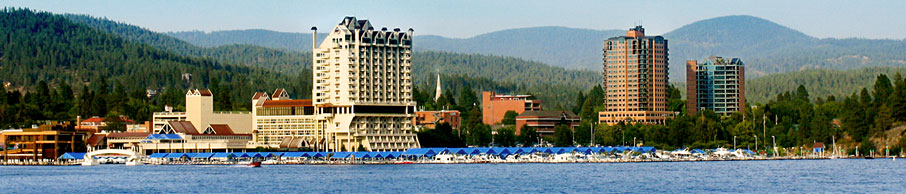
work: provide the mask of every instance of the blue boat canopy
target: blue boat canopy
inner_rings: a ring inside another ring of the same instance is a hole
[[[445,153],[450,151],[446,148],[427,148],[429,149],[435,154],[440,154]]]
[[[328,156],[329,152],[311,152],[313,153],[309,153],[309,157],[315,158],[326,157]]]
[[[437,154],[433,149],[427,148],[412,148],[414,149],[409,149],[404,152],[401,153],[402,156],[413,157],[411,156],[418,157],[428,157],[433,156]]]
[[[370,158],[373,156],[368,152],[354,152],[353,155],[353,157],[358,158]]]
[[[463,148],[463,152],[464,152],[469,155],[474,155],[481,154],[481,151],[475,148]]]
[[[214,153],[214,155],[210,158],[226,158],[235,157],[236,155],[232,153],[218,152],[219,153]]]
[[[60,156],[58,159],[84,159],[84,156],[87,154],[85,153],[73,153],[67,152]]]
[[[170,153],[166,155],[165,158],[177,158],[188,157],[186,153]]]
[[[291,158],[299,158],[304,156],[305,152],[286,152],[280,157]]]
[[[148,139],[160,139],[164,140],[175,139],[182,139],[182,137],[177,134],[152,134],[145,138]]]
[[[149,158],[163,158],[168,154],[166,153],[154,153],[150,155]]]
[[[574,147],[564,147],[566,148],[561,148],[559,152],[558,153],[558,154],[567,153],[571,153],[575,151],[577,149]]]
[[[401,156],[403,152],[398,152],[399,151],[395,152],[388,152],[383,156],[386,158],[397,158]]]
[[[215,154],[213,153],[198,153],[191,157],[192,158],[210,158]]]
[[[351,152],[334,152],[332,156],[329,158],[336,159],[342,159],[347,158],[353,155],[352,154]]]
[[[449,148],[448,150],[450,154],[458,154],[462,155],[469,154],[467,153],[462,149],[464,148]]]

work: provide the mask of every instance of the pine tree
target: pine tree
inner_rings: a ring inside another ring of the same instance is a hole
[[[877,75],[876,81],[874,85],[874,95],[875,99],[874,104],[877,106],[890,102],[888,100],[889,96],[893,93],[893,87],[888,77],[884,74]]]
[[[895,120],[902,121],[906,121],[906,81],[899,72],[894,75],[894,82],[895,84],[893,92],[890,99],[891,103],[891,109],[893,110],[892,114]]]
[[[467,107],[478,106],[479,104],[478,99],[475,92],[472,89],[470,84],[466,84],[461,90],[459,94],[459,98],[457,100],[457,104],[458,104],[464,108],[461,109],[465,109]]]
[[[799,100],[806,101],[804,102],[809,102],[809,95],[808,91],[805,87],[804,85],[799,85],[796,92],[796,98]]]
[[[573,133],[569,126],[562,124],[555,126],[554,133],[554,146],[559,147],[569,147],[573,146],[573,140],[572,133]]]
[[[578,95],[576,95],[575,104],[576,105],[572,108],[572,112],[575,113],[579,113],[582,109],[582,107],[585,102],[585,98],[586,98],[582,91],[579,91]]]

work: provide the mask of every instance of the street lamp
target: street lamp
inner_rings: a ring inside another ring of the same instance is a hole
[[[733,137],[734,146],[734,150],[737,149],[736,140],[736,136]]]
[[[777,158],[778,153],[777,155],[777,149],[775,136],[772,136],[773,148],[775,158],[776,156]]]
[[[766,120],[767,118],[765,114],[763,112],[763,137],[767,138],[766,137]]]

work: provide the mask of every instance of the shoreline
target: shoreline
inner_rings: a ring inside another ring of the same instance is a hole
[[[732,161],[756,161],[779,160],[829,160],[834,158],[828,157],[778,157],[774,158],[736,158],[714,159],[611,159],[589,160],[563,161],[507,161],[503,160],[497,161],[445,161],[423,160],[395,160],[373,161],[346,160],[332,161],[303,161],[305,162],[272,160],[261,165],[395,165],[418,164],[512,164],[523,163],[534,164],[547,163],[551,164],[568,163],[638,163],[661,162],[709,162]],[[196,162],[168,162],[144,161],[142,165],[150,165],[154,166],[161,165],[201,165],[224,166],[245,166],[248,161],[239,161],[217,162],[212,161]],[[32,161],[0,161],[0,166],[81,166],[81,161],[65,161],[67,162],[55,161],[38,162]],[[838,159],[863,159],[856,157],[835,158]],[[121,163],[108,163],[104,165],[126,165]],[[876,159],[891,159],[895,157],[880,157]]]

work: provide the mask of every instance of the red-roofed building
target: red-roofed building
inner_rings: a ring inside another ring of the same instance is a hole
[[[290,100],[290,98],[287,92],[282,88],[280,88],[275,90],[272,97],[270,97],[274,100]]]
[[[459,110],[441,110],[439,111],[417,111],[414,120],[414,124],[417,126],[427,128],[435,128],[437,124],[444,123],[449,123],[453,129],[460,130],[461,120],[461,116]]]
[[[234,134],[232,130],[229,126],[230,125],[220,124],[210,124],[208,128],[206,128],[204,132],[201,134],[207,134],[226,135],[232,135]]]
[[[79,130],[89,131],[93,133],[97,133],[101,131],[105,127],[107,126],[108,122],[105,122],[106,118],[94,116],[94,117],[83,120],[78,121],[78,126],[76,126],[76,129]],[[124,116],[120,116],[121,123],[126,125],[130,125],[134,123],[134,121]]]
[[[526,111],[516,117],[516,134],[521,136],[522,128],[525,127],[533,127],[539,135],[547,136],[554,134],[554,130],[557,125],[565,125],[569,126],[571,130],[580,125],[580,117],[569,111]]]

